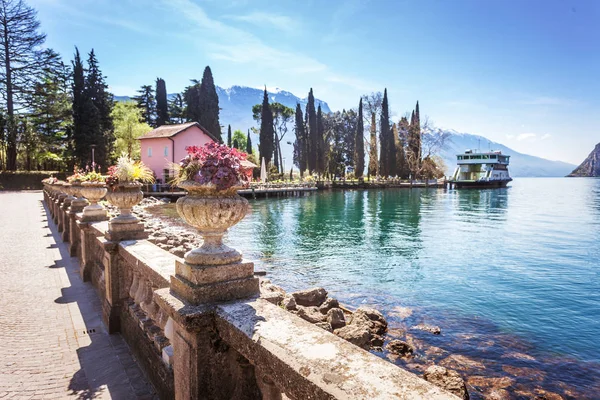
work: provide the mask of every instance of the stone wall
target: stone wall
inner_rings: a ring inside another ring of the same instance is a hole
[[[182,259],[145,240],[108,241],[109,225],[106,220],[89,220],[76,208],[64,207],[66,196],[57,188],[48,186],[43,193],[54,220],[70,221],[59,225],[65,240],[71,242],[71,253],[79,258],[82,279],[91,281],[103,303],[103,319],[111,333],[120,331],[161,398],[168,399],[363,399],[367,398],[382,399],[459,399],[454,396],[410,373],[306,321],[259,297],[257,280],[247,275],[248,261],[223,267],[191,268]],[[244,288],[236,294],[234,287]]]

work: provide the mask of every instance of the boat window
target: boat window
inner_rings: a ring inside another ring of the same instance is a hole
[[[489,159],[489,157],[490,156],[486,155],[481,156],[484,158],[482,159]]]
[[[460,156],[460,155],[456,158],[459,160],[463,160],[463,156]]]
[[[497,159],[497,156],[495,155],[490,155],[490,159]]]

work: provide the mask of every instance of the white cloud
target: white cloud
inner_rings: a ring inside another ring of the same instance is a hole
[[[288,32],[292,32],[299,29],[299,23],[288,16],[263,12],[254,12],[244,15],[232,15],[225,17],[234,20],[246,22],[258,26],[262,26],[269,25],[277,29]]]
[[[520,134],[515,138],[519,141],[523,141],[527,140],[531,141],[535,139],[538,136],[534,133],[524,133]]]
[[[541,140],[545,140],[553,136],[550,134],[545,134],[541,136],[540,139]]]
[[[259,65],[265,68],[274,69],[292,74],[313,74],[318,72],[325,81],[335,83],[362,90],[371,90],[379,86],[354,77],[337,74],[326,65],[311,57],[298,53],[278,49],[267,44],[251,33],[237,27],[226,24],[221,21],[209,17],[201,7],[189,0],[163,0],[163,5],[174,10],[178,14],[195,23],[190,27],[189,38],[199,38],[197,45],[202,47],[212,59],[224,60],[234,63]],[[240,17],[249,21],[268,20],[275,24],[283,24],[287,17],[262,13],[255,13]]]

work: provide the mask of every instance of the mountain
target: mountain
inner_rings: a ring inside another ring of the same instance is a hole
[[[582,163],[567,176],[571,177],[600,177],[600,143],[595,146],[595,148]]]
[[[451,175],[454,171],[456,167],[456,155],[463,152],[468,149],[495,150],[500,150],[503,154],[510,155],[510,161],[509,172],[512,177],[563,177],[574,169],[574,165],[560,161],[555,161],[521,153],[499,143],[491,141],[482,136],[465,133],[460,133],[453,130],[443,130],[450,135],[446,148],[440,154],[447,166],[447,175]]]

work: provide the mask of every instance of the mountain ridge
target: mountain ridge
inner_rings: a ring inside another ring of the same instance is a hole
[[[600,143],[598,143],[586,159],[569,174],[566,176],[571,177],[600,177]]]

